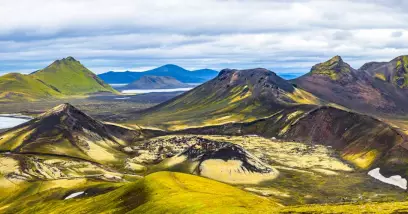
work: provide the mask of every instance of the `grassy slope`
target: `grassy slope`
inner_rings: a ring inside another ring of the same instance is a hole
[[[54,213],[131,213],[266,213],[270,213],[278,207],[279,205],[270,200],[246,192],[225,184],[196,176],[178,173],[166,172],[159,172],[150,175],[139,181],[124,186],[108,193],[93,197],[65,200],[46,198],[39,203],[38,197],[25,198],[18,207],[20,201],[16,201],[9,209],[5,209],[6,213],[45,213],[49,214]]]
[[[16,73],[7,74],[0,77],[0,102],[21,101],[31,101],[56,98],[62,98],[68,96],[78,96],[101,92],[106,92],[119,93],[104,82],[93,73],[72,57],[61,59],[56,61],[44,69],[29,75],[27,75]]]
[[[78,61],[71,57],[56,61],[47,67],[43,69],[32,74],[33,77],[42,81],[51,86],[55,87],[64,94],[69,95],[78,95],[94,93],[99,92],[112,92],[116,93],[116,91],[107,84],[100,79],[93,73],[85,67]]]
[[[408,202],[349,204],[314,205],[291,206],[282,207],[270,200],[243,191],[231,186],[200,177],[180,173],[158,172],[133,183],[126,184],[120,183],[93,182],[78,180],[64,180],[44,182],[35,182],[26,186],[26,191],[21,193],[13,202],[0,204],[0,213],[45,213],[49,214],[56,213],[171,213],[382,213],[407,212]],[[68,200],[63,200],[68,194],[80,191],[84,191],[92,189],[96,195],[87,197],[80,197]],[[48,189],[48,191],[39,191],[39,189]]]
[[[391,202],[389,203],[376,203],[354,204],[350,204],[328,205],[313,205],[293,207],[287,207],[280,210],[279,209],[279,213],[408,213],[408,202]]]
[[[225,89],[225,84],[219,84],[219,77],[195,88],[184,94],[169,101],[147,110],[138,120],[129,122],[155,127],[154,126],[166,129],[173,130],[183,129],[196,126],[203,126],[223,124],[231,122],[244,122],[251,121],[268,116],[279,111],[286,106],[290,106],[302,104],[308,104],[319,105],[328,103],[301,89],[293,88],[292,92],[280,90],[279,98],[275,98],[274,95],[266,96],[266,94],[271,93],[272,89],[266,88],[260,93],[260,84],[248,81],[245,83],[234,85]],[[262,72],[252,72],[257,75]],[[229,77],[232,82],[234,77]],[[273,101],[273,99],[279,99],[279,101]],[[241,77],[241,80],[245,78]]]
[[[31,101],[42,98],[43,100],[44,98],[61,97],[62,94],[30,76],[17,73],[11,73],[0,77],[0,102],[7,102],[13,100],[26,100]]]

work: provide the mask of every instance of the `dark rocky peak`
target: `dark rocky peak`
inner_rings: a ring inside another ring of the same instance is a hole
[[[238,145],[227,142],[221,142],[200,138],[197,143],[191,146],[178,156],[185,155],[188,159],[196,161],[203,162],[210,159],[217,159],[225,161],[233,160],[237,161],[241,161],[243,166],[247,170],[251,172],[266,173],[272,172],[274,170],[266,164],[261,161],[251,154],[246,151],[245,149]]]
[[[368,62],[364,64],[357,70],[360,71],[368,72],[370,71],[377,68],[382,66],[388,63],[386,62]]]
[[[262,68],[257,68],[253,69],[240,70],[232,69],[225,69],[221,71],[216,79],[218,81],[223,81],[227,85],[233,86],[238,85],[247,85],[247,84],[251,85],[253,89],[261,89],[268,88],[281,89],[288,92],[293,92],[294,88],[289,82],[280,77],[275,73],[269,70]]]
[[[345,63],[341,57],[340,56],[336,56],[325,62],[317,64],[311,68],[311,70],[310,74],[313,75],[315,74],[329,77],[332,80],[338,80],[344,77],[350,77],[352,74],[354,70],[349,64]]]

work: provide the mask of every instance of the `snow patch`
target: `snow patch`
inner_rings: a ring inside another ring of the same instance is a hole
[[[83,194],[84,194],[84,191],[79,192],[73,193],[68,196],[65,198],[64,199],[64,200],[68,200],[69,199],[74,198]]]
[[[368,176],[369,175],[374,178],[381,181],[382,182],[396,186],[397,186],[405,190],[407,189],[407,180],[399,175],[395,175],[388,178],[384,177],[380,172],[380,168],[376,168],[368,172]]]

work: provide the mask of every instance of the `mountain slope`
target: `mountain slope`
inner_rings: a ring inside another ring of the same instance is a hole
[[[192,87],[189,85],[181,82],[172,77],[168,76],[142,76],[141,78],[131,83],[124,87],[126,89],[168,89],[175,88]]]
[[[250,135],[254,134],[268,138],[275,138],[311,144],[317,144],[329,146],[337,151],[339,156],[344,160],[350,163],[358,169],[367,170],[379,167],[381,168],[381,174],[392,175],[401,175],[408,179],[408,149],[406,136],[395,130],[389,125],[372,117],[331,107],[324,106],[310,109],[301,109],[297,107],[288,108],[270,117],[247,123],[233,123],[217,126],[212,126],[200,128],[195,128],[178,131],[177,134],[207,134],[212,135],[216,134],[231,135]]]
[[[240,70],[236,70],[226,69],[221,71],[217,77],[173,99],[143,112],[138,120],[145,125],[160,125],[169,128],[181,128],[187,125],[204,125],[219,124],[234,121],[244,121],[253,120],[260,117],[268,116],[289,106],[304,104],[319,104],[323,103],[321,100],[309,93],[293,86],[288,82],[269,70],[258,68],[260,69]]]
[[[192,140],[197,142],[180,153],[162,161],[159,165],[155,167],[155,171],[160,170],[165,170],[176,171],[194,174],[220,181],[222,182],[236,184],[257,184],[275,179],[279,174],[278,170],[264,163],[256,157],[248,152],[241,146],[227,142],[219,142],[201,138],[196,138],[190,139],[186,138],[187,142]]]
[[[367,63],[360,68],[359,71],[364,71],[377,78],[390,83],[398,88],[404,89],[408,89],[408,56],[399,56],[389,62],[375,62]]]
[[[390,84],[382,80],[375,78],[363,71],[358,71],[354,69],[346,63],[338,55],[325,62],[313,66],[310,72],[291,81],[301,88],[323,99],[346,107],[352,109],[367,112],[378,112],[390,114],[401,113],[408,112],[408,96],[402,91],[394,87]],[[365,67],[371,66],[367,64]]]
[[[169,172],[159,172],[147,176],[139,181],[127,184],[109,192],[91,197],[80,197],[73,199],[65,200],[57,193],[42,196],[36,195],[15,202],[5,209],[6,213],[112,213],[271,213],[281,205],[269,199],[257,196],[234,187],[225,184],[200,177],[186,174]],[[57,188],[54,192],[58,192]]]
[[[107,84],[105,83],[93,73],[72,57],[68,57],[61,60],[57,60],[50,65],[43,69],[30,74],[33,78],[40,80],[40,81],[63,94],[68,95],[75,95],[88,94],[100,92],[108,92],[115,93],[116,91]]]
[[[0,102],[19,101],[26,101],[24,100],[32,101],[38,99],[44,99],[64,96],[57,90],[49,87],[40,81],[35,79],[30,76],[17,73],[10,73],[0,77]]]
[[[22,153],[54,154],[80,158],[101,163],[108,162],[117,162],[126,157],[123,147],[134,141],[139,140],[153,133],[133,130],[118,126],[105,124],[93,119],[69,104],[62,104],[48,111],[36,118],[9,130],[0,135],[0,150]]]
[[[174,78],[181,82],[186,83],[199,83],[204,82],[213,78],[217,76],[218,72],[214,70],[208,69],[203,69],[194,71],[190,71],[176,65],[168,64],[163,66],[150,70],[142,72],[133,72],[129,71],[123,72],[114,72],[112,71],[98,75],[101,79],[108,83],[130,83],[141,78],[143,76],[149,75],[154,76],[169,76]]]

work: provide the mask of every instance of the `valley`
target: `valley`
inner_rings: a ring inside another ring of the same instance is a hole
[[[353,209],[357,214],[366,210],[383,209],[385,213],[402,211],[408,207],[406,185],[408,177],[407,125],[401,96],[406,94],[403,84],[375,79],[379,71],[371,76],[369,71],[375,64],[355,70],[337,56],[312,68],[310,73],[289,81],[266,69],[224,69],[214,78],[187,91],[143,93],[128,94],[119,92],[120,86],[114,89],[92,74],[77,61],[71,57],[56,61],[47,68],[23,77],[51,83],[42,87],[53,88],[60,95],[45,98],[28,96],[1,103],[0,114],[18,114],[27,116],[23,122],[0,129],[0,213],[101,213],[142,213],[263,213],[333,213]],[[164,89],[170,84],[185,84],[172,78],[146,76],[133,84],[145,89],[142,85],[151,85],[158,81],[157,87],[149,86],[147,90]],[[71,85],[54,78],[53,73],[76,76],[78,69],[90,78]],[[28,90],[24,84],[20,90]],[[372,93],[379,97],[371,98]]]

